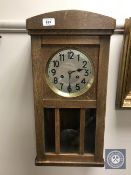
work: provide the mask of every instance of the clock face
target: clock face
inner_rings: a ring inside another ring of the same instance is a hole
[[[47,64],[46,67],[46,79],[49,86],[54,92],[61,96],[68,97],[76,97],[83,94],[84,93],[90,88],[93,82],[94,78],[94,72],[93,65],[90,59],[87,55],[80,51],[75,49],[63,49],[65,50],[58,51],[54,56],[49,59]]]

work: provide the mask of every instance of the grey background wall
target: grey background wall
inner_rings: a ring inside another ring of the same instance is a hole
[[[131,141],[130,137],[131,133],[131,111],[124,110],[124,111],[115,109],[115,102],[116,90],[118,67],[122,45],[123,35],[114,35],[111,37],[110,54],[108,81],[107,102],[105,137],[105,148],[124,148],[127,152],[127,169],[123,170],[105,170],[104,168],[58,167],[35,167],[34,162],[36,153],[35,150],[35,139],[34,116],[33,100],[32,81],[31,59],[30,48],[31,47],[30,38],[26,33],[9,33],[1,33],[2,39],[0,39],[0,175],[44,175],[65,175],[69,174],[76,175],[99,175],[97,174],[106,175],[127,175],[131,173]],[[7,0],[0,0],[0,25],[3,21],[9,23],[11,21],[16,22],[25,21],[26,18],[39,14],[51,11],[66,9],[77,9],[91,11],[116,18],[118,24],[123,24],[125,18],[131,17],[130,2],[129,0],[123,1],[108,1],[100,0],[102,1],[92,0],[93,1],[85,0],[71,0],[73,1],[65,0],[50,0],[46,1],[38,0],[39,1],[27,0],[20,1],[14,0],[11,1]]]

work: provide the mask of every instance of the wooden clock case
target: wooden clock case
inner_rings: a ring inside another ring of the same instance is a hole
[[[34,98],[35,116],[36,138],[36,151],[37,149],[36,165],[45,165],[78,166],[104,166],[103,155],[104,133],[105,121],[106,99],[107,78],[110,38],[115,28],[115,20],[112,18],[90,12],[74,10],[67,10],[65,11],[59,11],[47,13],[27,19],[27,28],[28,32],[31,36],[32,58],[33,79],[34,85]],[[89,55],[92,60],[94,68],[94,81],[92,87],[87,92],[80,96],[73,98],[68,98],[60,96],[53,92],[49,87],[46,81],[45,74],[46,65],[49,58],[58,51],[66,48],[75,48],[80,50]],[[79,112],[79,148],[76,152],[73,150],[65,153],[61,151],[61,119],[63,114],[72,117],[72,123],[75,123],[75,117]],[[86,123],[85,121],[88,116],[88,111],[94,111],[95,115],[94,142],[94,151],[89,152],[85,151],[85,140],[86,136],[85,127]],[[51,113],[52,119],[49,124],[51,129],[49,137],[54,139],[53,144],[53,151],[48,151],[49,147],[46,140],[46,128],[47,128],[45,120],[46,116]],[[48,18],[55,18],[55,25],[47,26],[43,26],[42,20]]]

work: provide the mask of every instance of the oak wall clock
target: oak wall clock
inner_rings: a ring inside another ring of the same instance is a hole
[[[115,27],[115,20],[109,17],[85,11],[67,10],[47,13],[27,19],[27,27],[28,31],[31,36],[32,46],[32,61],[33,71],[34,93],[35,118],[36,134],[36,148],[37,150],[36,165],[51,165],[74,166],[104,166],[103,155],[104,131],[106,100],[106,91],[107,81],[108,63],[110,36],[113,32]]]

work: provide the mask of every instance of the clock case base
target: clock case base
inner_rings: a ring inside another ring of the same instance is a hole
[[[97,160],[97,162],[93,161],[95,162],[83,161],[82,162],[78,161],[74,162],[76,161],[65,161],[67,160],[59,161],[52,161],[44,160],[40,160],[36,157],[35,161],[35,165],[38,166],[65,166],[76,167],[74,166],[83,167],[104,167],[104,158],[102,161],[98,162]]]

